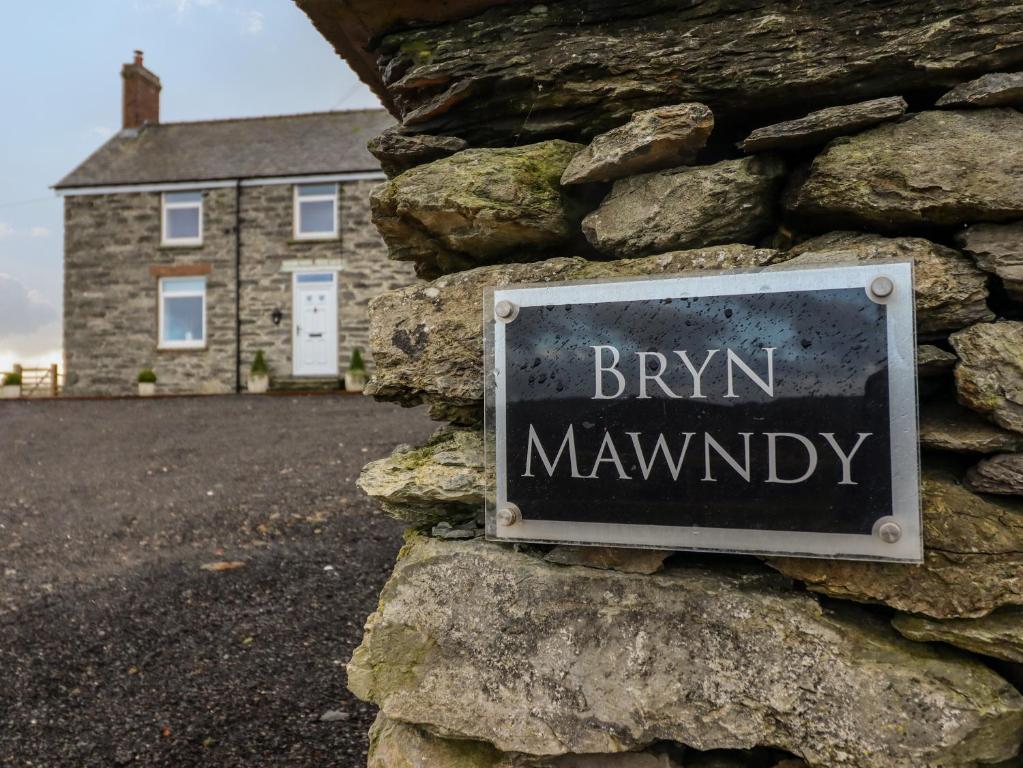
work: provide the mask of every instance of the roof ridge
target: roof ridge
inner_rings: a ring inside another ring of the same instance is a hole
[[[288,113],[273,115],[239,117],[227,118],[215,118],[200,120],[166,121],[146,125],[146,129],[157,128],[164,126],[197,125],[218,123],[285,119],[301,117],[312,117],[328,115],[340,115],[364,112],[387,112],[381,107],[344,110],[326,110],[307,112]]]

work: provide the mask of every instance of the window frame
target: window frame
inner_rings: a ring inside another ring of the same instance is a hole
[[[158,350],[192,350],[205,349],[207,345],[207,299],[208,285],[207,276],[171,276],[158,278]],[[202,299],[202,340],[166,340],[164,336],[166,328],[165,323],[166,314],[165,301],[168,296],[166,289],[167,284],[177,282],[202,280],[202,290],[198,291],[173,293],[169,296],[173,298],[181,297],[188,298],[198,296]]]
[[[293,239],[298,240],[334,240],[338,238],[339,228],[339,213],[338,209],[339,193],[339,184],[335,182],[310,182],[293,184]],[[332,201],[332,219],[333,227],[331,231],[305,233],[301,232],[301,201],[308,202],[319,202]],[[319,186],[326,186],[328,183],[333,187],[333,192],[329,195],[315,195],[300,197],[299,191],[302,187]]]
[[[161,246],[176,247],[199,246],[203,245],[204,225],[204,193],[200,190],[175,190],[174,192],[161,192]],[[198,237],[168,237],[168,211],[173,210],[198,208]],[[167,196],[189,192],[200,194],[199,201],[177,202],[169,202]]]

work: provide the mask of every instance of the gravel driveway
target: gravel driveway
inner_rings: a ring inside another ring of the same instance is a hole
[[[400,525],[378,514],[353,484],[364,462],[387,454],[396,443],[422,440],[434,429],[422,410],[408,411],[352,396],[249,397],[128,400],[0,402],[0,764],[4,766],[363,766],[366,731],[374,712],[345,691],[344,668],[400,545]]]

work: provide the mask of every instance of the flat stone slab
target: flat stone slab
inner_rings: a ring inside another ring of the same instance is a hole
[[[705,750],[769,745],[787,750],[815,767],[912,768],[928,765],[958,768],[1014,756],[1023,735],[1023,695],[984,665],[940,648],[905,641],[883,620],[853,606],[824,610],[815,599],[760,570],[734,573],[675,567],[653,576],[557,566],[509,547],[483,541],[448,542],[416,536],[409,538],[348,668],[348,686],[359,697],[377,704],[386,718],[419,725],[434,733],[493,744],[498,750],[542,756],[631,751],[663,739]]]
[[[974,259],[980,268],[997,276],[1001,281],[1010,297],[1017,301],[1023,301],[1023,221],[1007,224],[979,224],[973,225],[956,234],[956,241],[965,252]]]
[[[903,611],[939,618],[962,618],[983,616],[1002,606],[1023,605],[1023,500],[975,495],[961,485],[957,471],[925,468],[922,484],[922,502],[925,554],[924,564],[918,566],[895,564],[786,558],[774,558],[766,562],[786,575],[805,582],[809,589],[838,598],[886,604]]]
[[[371,154],[379,160],[383,171],[392,178],[411,168],[449,156],[467,148],[467,142],[460,138],[447,136],[435,136],[424,134],[404,135],[396,128],[384,132],[369,141],[367,147]]]
[[[1023,321],[1000,321],[977,324],[952,335],[949,340],[961,360],[954,371],[959,401],[1006,429],[1023,433],[1023,358],[1020,353],[1023,348]]]
[[[546,760],[519,753],[502,753],[488,743],[463,739],[449,739],[434,735],[421,728],[379,715],[370,730],[370,746],[367,768],[681,768],[678,763],[661,751],[649,751],[557,756]]]
[[[921,446],[928,449],[967,453],[978,453],[985,454],[1005,452],[1023,451],[1023,434],[1002,429],[971,410],[951,401],[941,400],[936,402],[928,401],[921,404],[920,409],[919,434]]]
[[[484,503],[484,454],[481,434],[475,430],[451,428],[442,428],[422,446],[400,445],[386,458],[371,462],[364,467],[357,483],[360,489],[379,503],[387,514],[416,526],[434,525],[441,522],[458,523],[473,519],[482,511]]]
[[[547,250],[565,247],[579,240],[579,222],[588,208],[561,188],[560,178],[571,158],[584,147],[578,144],[555,140],[517,147],[468,149],[410,170],[375,188],[371,196],[372,218],[389,249],[391,259],[415,262],[418,275],[428,277],[503,260],[511,255],[520,260],[527,253],[534,260],[542,258]]]
[[[423,19],[422,5],[408,4],[416,10],[393,13],[391,4],[359,7],[358,19],[381,17],[367,61],[410,128],[508,145],[540,135],[594,135],[626,121],[637,110],[692,101],[708,104],[724,125],[750,113],[840,104],[850,98],[869,99],[897,93],[948,87],[976,75],[978,65],[991,70],[1018,68],[1023,12],[1017,4],[993,0],[930,0],[925,18],[915,4],[868,5],[831,0],[810,5],[764,4],[752,6],[658,3],[621,5],[610,0],[563,0],[556,4],[507,3],[477,15],[482,3],[467,11],[452,2],[426,4],[450,9],[446,22],[403,26],[398,19]],[[326,3],[320,28],[343,30],[343,18]]]
[[[1023,71],[1013,73],[990,73],[956,87],[944,95],[936,102],[936,106],[953,108],[972,107],[1023,106]]]
[[[736,160],[726,160],[708,166],[684,167],[619,179],[597,209],[585,217],[582,224],[586,238],[600,253],[621,258],[729,243],[754,243],[775,224],[778,193],[786,168],[778,157],[767,155]]]
[[[987,305],[988,292],[986,275],[967,257],[957,251],[921,238],[889,238],[867,233],[839,231],[826,234],[801,243],[789,251],[787,264],[840,264],[851,261],[863,262],[901,258],[912,259],[914,267],[916,319],[918,333],[924,337],[944,334],[977,322],[994,319],[994,315]]]
[[[952,353],[930,344],[922,344],[917,347],[917,365],[918,375],[923,378],[929,378],[943,375],[952,371],[958,358]]]
[[[966,486],[972,490],[979,493],[1023,495],[1023,454],[1018,453],[1002,454],[985,459],[967,471],[965,482]]]
[[[714,126],[713,114],[709,108],[700,103],[685,103],[636,112],[625,125],[594,137],[590,144],[570,161],[561,179],[563,185],[593,182],[605,182],[631,175],[664,169],[690,163],[705,144]]]
[[[830,107],[811,113],[801,118],[765,126],[754,130],[738,146],[745,152],[752,153],[773,150],[795,149],[823,144],[834,138],[855,133],[883,122],[901,117],[909,107],[903,98],[898,96],[871,100],[854,104]]]
[[[934,642],[944,642],[980,654],[1016,663],[1023,663],[1023,608],[1007,608],[976,619],[962,619],[936,620],[925,617],[901,614],[892,619],[892,625],[904,636],[915,641]]]
[[[805,218],[834,222],[849,222],[857,226],[884,231],[923,225],[952,226],[977,222],[999,222],[1023,218],[1023,113],[1004,108],[962,111],[928,111],[912,115],[901,121],[886,123],[851,137],[834,139],[813,162],[807,179],[789,194],[786,203],[791,212]]]

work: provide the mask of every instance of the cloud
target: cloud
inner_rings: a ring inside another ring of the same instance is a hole
[[[30,231],[30,237],[35,238],[44,238],[49,237],[50,233],[49,229],[43,226],[33,226]]]
[[[264,29],[265,22],[264,13],[257,11],[246,11],[241,13],[243,17],[242,32],[243,35],[256,36],[262,33]]]
[[[28,288],[12,276],[0,273],[0,340],[7,342],[13,341],[16,348],[23,351],[28,351],[23,344],[18,343],[23,337],[49,330],[51,326],[59,326],[60,313],[55,306],[46,300],[36,291]],[[50,349],[54,346],[52,340],[46,344]],[[59,346],[59,327],[57,337]],[[8,342],[4,346],[11,346]]]
[[[0,222],[0,240],[8,238],[14,235],[15,231],[13,227],[9,223],[5,222]]]
[[[107,126],[95,126],[90,129],[90,133],[91,133],[103,139],[106,139],[113,135],[113,129]]]

